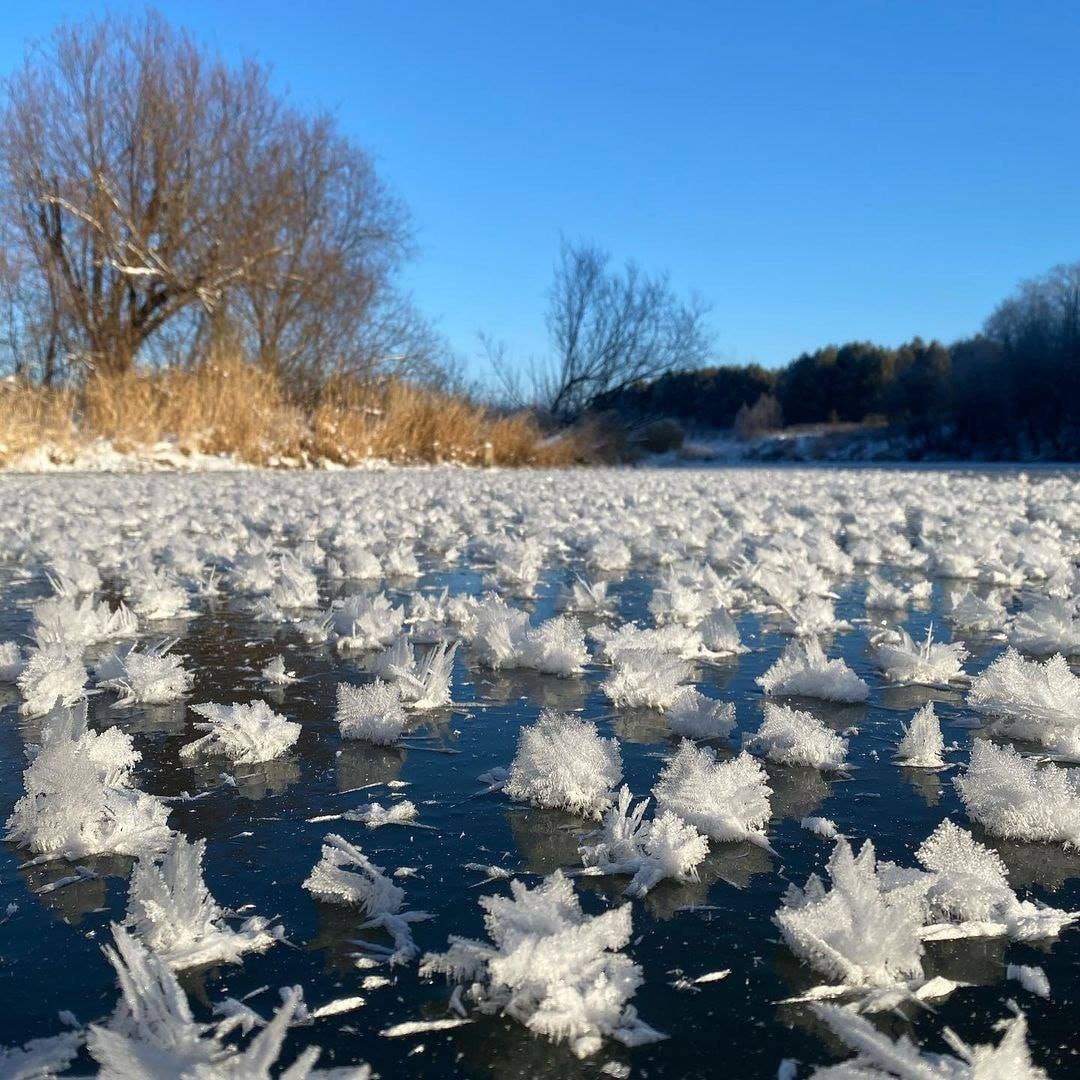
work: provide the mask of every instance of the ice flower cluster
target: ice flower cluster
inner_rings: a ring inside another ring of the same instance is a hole
[[[451,981],[467,987],[467,996],[481,1012],[503,1014],[553,1041],[565,1042],[580,1059],[598,1053],[607,1038],[635,1047],[665,1037],[641,1020],[629,1002],[643,981],[642,971],[623,951],[630,941],[632,924],[629,904],[592,917],[583,913],[570,881],[558,870],[531,890],[519,880],[511,882],[511,897],[492,896],[480,898],[491,943],[453,936],[445,953],[424,955],[420,970],[422,976],[444,975]]]
[[[132,782],[132,773],[141,755],[134,749],[131,736],[114,727],[100,733],[88,729],[84,706],[54,712],[43,726],[40,745],[31,749],[31,762],[23,775],[25,792],[17,801],[7,822],[5,838],[36,853],[57,855],[72,859],[108,854],[139,855],[160,851],[169,843],[168,807],[158,799],[139,790]]]
[[[606,875],[628,875],[632,878],[626,890],[628,896],[641,896],[666,877],[685,883],[697,880],[696,868],[708,853],[708,841],[696,828],[668,810],[648,821],[643,820],[648,803],[646,798],[633,807],[630,789],[624,784],[620,790],[617,803],[605,812],[600,831],[589,836],[580,850],[587,872]]]
[[[863,702],[869,697],[869,686],[841,659],[827,659],[819,641],[814,637],[803,642],[793,641],[778,660],[756,681],[767,695],[815,698],[843,702]]]
[[[586,817],[599,818],[612,803],[612,791],[622,778],[622,762],[617,740],[602,738],[594,723],[572,715],[545,709],[535,723],[521,729],[516,754],[503,790],[511,799],[549,809],[562,809]]]
[[[202,737],[182,747],[179,752],[182,759],[216,756],[225,757],[237,764],[255,764],[273,760],[288,751],[299,738],[301,726],[274,712],[264,701],[257,700],[247,703],[226,705],[209,703],[190,706],[192,711],[205,718],[206,723],[198,723],[194,726],[205,733]]]
[[[320,859],[302,885],[318,899],[331,904],[356,906],[367,919],[358,926],[358,930],[381,929],[393,939],[393,948],[368,941],[358,944],[367,955],[395,964],[409,961],[417,955],[418,950],[413,940],[411,924],[431,918],[427,912],[403,910],[405,893],[355,845],[334,833],[325,838]]]
[[[836,770],[844,768],[848,745],[847,740],[833,732],[809,712],[766,702],[763,722],[756,733],[744,736],[743,743],[745,748],[779,764]]]
[[[770,800],[771,791],[765,771],[757,760],[745,752],[730,760],[719,760],[715,750],[683,740],[675,753],[661,771],[653,792],[660,814],[669,811],[710,838],[722,842],[748,841],[768,848],[765,828],[771,816]]]

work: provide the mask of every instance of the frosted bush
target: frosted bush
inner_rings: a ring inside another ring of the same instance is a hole
[[[605,811],[600,832],[589,835],[580,850],[587,872],[608,875],[629,875],[632,879],[626,891],[629,896],[642,896],[663,879],[671,878],[682,883],[698,880],[696,868],[708,853],[708,841],[691,825],[669,811],[647,822],[642,820],[649,800],[644,799],[631,808],[631,790],[623,784],[616,804]]]
[[[1041,656],[1059,653],[1071,656],[1080,654],[1080,620],[1077,616],[1075,601],[1044,597],[1032,601],[1026,609],[1015,616],[1008,628],[1008,640],[1010,645],[1024,652]]]
[[[678,658],[652,650],[639,650],[627,649],[618,651],[615,660],[615,671],[600,685],[603,692],[613,704],[619,707],[658,709],[662,711],[672,707],[684,692],[691,673],[690,668]]]
[[[924,1053],[904,1034],[895,1042],[858,1012],[832,1005],[812,1005],[813,1011],[835,1034],[857,1053],[855,1057],[838,1065],[815,1069],[810,1080],[909,1080],[1023,1080],[1048,1080],[1048,1074],[1033,1062],[1027,1044],[1027,1023],[1022,1013],[996,1026],[1004,1033],[999,1043],[971,1046],[965,1043],[948,1028],[944,1029],[944,1039],[957,1056]]]
[[[169,703],[180,699],[192,688],[194,676],[185,670],[181,658],[168,652],[174,643],[166,641],[142,650],[134,646],[114,653],[104,659],[96,670],[102,688],[116,691],[119,696],[115,705],[121,707],[143,704],[157,705]]]
[[[535,1033],[556,1041],[565,1041],[579,1059],[599,1052],[607,1038],[635,1047],[664,1037],[639,1019],[629,1001],[643,981],[640,968],[622,953],[631,937],[631,912],[628,904],[593,917],[584,914],[570,882],[558,870],[532,890],[519,881],[511,882],[512,897],[481,897],[490,943],[452,936],[447,953],[425,955],[420,970],[423,976],[442,974],[455,983],[468,986],[467,995],[482,1012],[508,1015]]]
[[[944,767],[944,741],[939,722],[935,712],[933,702],[929,702],[915,713],[910,724],[903,729],[903,734],[897,749],[897,762],[907,767],[935,769]]]
[[[380,745],[390,745],[396,742],[405,728],[406,718],[398,685],[376,679],[373,683],[360,686],[341,683],[337,688],[337,705],[335,717],[342,738],[368,741]]]
[[[0,641],[0,682],[14,683],[23,669],[24,662],[21,648],[15,641]]]
[[[798,957],[832,981],[855,987],[886,987],[923,978],[920,935],[922,909],[918,897],[899,889],[890,896],[878,874],[874,846],[867,840],[856,857],[845,838],[838,838],[828,863],[829,889],[816,874],[811,875],[803,889],[791,884],[774,919],[789,948]]]
[[[1060,756],[1080,761],[1080,678],[1073,674],[1063,656],[1057,655],[1042,663],[1024,659],[1011,647],[973,680],[967,699],[967,704],[978,712],[994,718],[994,730],[1005,736],[1038,743]]]
[[[771,814],[769,799],[771,792],[766,774],[760,763],[746,753],[728,761],[719,761],[714,750],[684,740],[660,773],[653,792],[659,812],[670,811],[712,839],[722,842],[749,841],[768,848],[765,829]]]
[[[769,669],[766,673],[755,680],[768,695],[806,697],[845,702],[862,702],[869,698],[869,686],[841,659],[827,659],[819,641],[812,638],[805,641],[793,641],[787,647],[784,653]]]
[[[381,929],[390,935],[394,943],[393,949],[368,942],[361,943],[364,951],[394,964],[412,960],[418,953],[410,928],[413,923],[432,918],[427,912],[403,911],[405,892],[398,886],[356,846],[334,833],[325,838],[320,859],[302,886],[323,902],[358,907],[367,918],[357,929]]]
[[[928,926],[922,932],[923,939],[959,936],[991,936],[1006,935],[1015,940],[1029,940],[1055,937],[1065,927],[1080,917],[1080,913],[1062,911],[1037,901],[1021,901],[1009,885],[1006,867],[997,853],[976,841],[969,832],[945,819],[916,851],[916,857],[928,873],[923,880],[925,910],[922,918]]]
[[[960,642],[944,643],[933,641],[931,626],[924,641],[916,644],[904,629],[898,630],[898,639],[895,643],[887,642],[877,645],[876,660],[887,680],[895,683],[943,686],[964,677],[963,662],[969,654]]]
[[[202,756],[223,756],[238,764],[254,764],[272,760],[289,750],[296,743],[301,731],[301,726],[274,712],[264,701],[258,700],[244,704],[236,703],[229,705],[209,703],[190,706],[192,711],[206,719],[207,723],[196,723],[195,729],[206,732],[202,737],[180,748],[180,758],[189,760]]]
[[[31,651],[16,680],[17,687],[24,700],[19,710],[21,716],[36,717],[45,715],[55,708],[69,708],[85,698],[88,673],[80,660],[53,646]]]
[[[516,754],[503,790],[513,800],[552,809],[563,809],[582,816],[597,818],[612,804],[611,792],[622,778],[622,765],[617,740],[601,738],[594,723],[572,715],[545,709],[535,723],[521,729]]]
[[[743,744],[745,748],[779,764],[837,770],[844,767],[848,745],[847,740],[833,732],[810,713],[766,702],[763,722],[755,734],[744,736]]]
[[[674,734],[693,739],[722,739],[728,737],[735,725],[735,708],[733,704],[712,700],[691,687],[682,687],[666,712],[669,728]]]
[[[127,916],[125,922],[147,947],[166,961],[174,970],[217,963],[237,963],[245,952],[262,952],[282,938],[281,928],[271,928],[269,920],[256,916],[248,918],[234,931],[225,920],[225,914],[209,892],[203,878],[202,866],[206,841],[189,842],[181,834],[174,834],[163,854],[144,854],[135,862],[129,885]]]
[[[23,775],[25,793],[17,802],[7,822],[5,838],[38,854],[54,854],[73,859],[102,854],[136,855],[162,849],[171,835],[166,825],[170,809],[156,798],[132,787],[131,774],[141,755],[134,750],[131,737],[114,727],[100,733],[87,729],[85,706],[53,713],[42,728],[41,744]]]
[[[954,783],[969,816],[992,835],[1031,842],[1048,841],[1080,847],[1080,777],[1077,770],[1065,769],[1049,763],[1041,766],[1008,747],[1000,747],[983,738],[974,742],[968,767],[964,774],[954,779]]]

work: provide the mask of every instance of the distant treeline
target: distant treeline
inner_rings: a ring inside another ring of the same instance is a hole
[[[598,398],[593,405],[635,417],[673,417],[701,427],[734,428],[748,436],[786,425],[880,420],[905,430],[927,450],[1003,457],[1032,456],[1080,459],[1080,265],[1059,266],[1041,278],[1026,283],[993,312],[979,335],[947,345],[917,338],[894,349],[859,341],[804,353],[780,369],[733,365],[671,372]]]

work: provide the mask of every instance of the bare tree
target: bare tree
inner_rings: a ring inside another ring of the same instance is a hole
[[[153,13],[138,21],[107,20],[60,28],[45,45],[33,51],[7,86],[0,188],[3,216],[14,224],[22,258],[34,266],[57,314],[56,323],[66,353],[98,371],[119,372],[154,352],[154,344],[184,342],[196,357],[220,320],[244,327],[254,356],[284,374],[306,367],[348,365],[396,301],[390,279],[409,246],[403,212],[382,186],[364,152],[337,133],[329,116],[303,117],[271,90],[265,68],[251,62],[232,69]]]
[[[604,394],[613,393],[637,381],[651,379],[679,367],[701,367],[710,352],[710,339],[705,326],[705,308],[697,301],[683,302],[674,294],[665,275],[651,277],[630,261],[621,272],[609,269],[609,255],[591,244],[563,242],[555,269],[554,282],[549,294],[547,325],[553,354],[550,362],[534,367],[532,377],[538,401],[558,417],[572,418]]]

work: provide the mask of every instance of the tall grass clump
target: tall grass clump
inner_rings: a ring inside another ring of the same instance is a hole
[[[598,428],[587,425],[547,434],[531,412],[500,414],[460,394],[393,378],[372,380],[337,375],[313,390],[293,388],[275,373],[246,360],[235,349],[219,348],[198,366],[91,373],[72,386],[58,389],[9,380],[0,387],[0,464],[15,465],[28,454],[43,451],[57,463],[77,460],[80,447],[102,440],[121,453],[152,453],[164,444],[181,453],[227,455],[247,464],[278,466],[318,464],[358,465],[368,461],[455,463],[473,465],[562,466],[609,456],[610,448]]]

